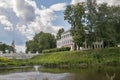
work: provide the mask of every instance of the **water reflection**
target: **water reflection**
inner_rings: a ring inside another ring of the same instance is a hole
[[[35,69],[36,73],[37,72],[40,66],[38,65],[36,65],[32,67]]]
[[[106,75],[106,76],[108,80],[113,80],[115,77],[115,73],[111,76],[107,74],[109,73],[106,73]]]
[[[27,66],[29,67],[0,67],[0,75],[4,75],[12,73],[17,73],[26,72],[30,72],[34,71],[33,67]]]
[[[39,76],[36,77],[36,75],[38,75],[37,73],[35,72],[28,72],[30,73],[26,72],[24,73],[16,73],[5,75],[0,76],[0,80],[2,79],[3,80],[62,80],[60,79],[64,80],[64,77],[68,75],[69,74],[56,74],[44,73],[40,73],[39,72]]]
[[[120,67],[102,67],[82,69],[55,69],[41,68],[38,66],[34,66],[33,68],[25,69],[21,68],[23,69],[14,70],[10,70],[12,71],[5,74],[3,73],[4,74],[0,74],[0,80],[119,80],[120,78]],[[4,72],[0,70],[0,73]]]

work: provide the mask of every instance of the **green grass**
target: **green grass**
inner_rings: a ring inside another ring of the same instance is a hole
[[[99,65],[103,64],[108,65],[119,65],[120,63],[120,48],[106,48],[104,49],[97,49],[93,50],[79,51],[72,51],[58,52],[46,54],[33,57],[33,58],[26,61],[27,62],[31,64],[35,64],[48,65],[52,65],[53,63],[53,66],[57,66],[57,65],[61,66],[62,65],[67,66],[67,65],[71,66],[90,65]]]
[[[12,61],[9,59],[2,57],[0,57],[0,67],[4,67],[7,66],[13,62],[14,61]]]
[[[42,55],[39,55],[34,57],[30,59],[24,60],[12,60],[7,62],[8,65],[19,66],[34,65],[42,65],[46,67],[84,67],[88,66],[103,65],[120,65],[120,48],[116,47],[115,48],[111,48],[97,49],[92,50],[80,51],[72,51],[58,52],[50,53]],[[3,61],[2,61],[2,62],[6,63]]]

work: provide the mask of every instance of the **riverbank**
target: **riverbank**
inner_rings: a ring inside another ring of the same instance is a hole
[[[45,67],[49,67],[53,68],[51,67],[66,68],[77,68],[82,67],[84,68],[89,66],[93,66],[110,65],[114,66],[116,65],[120,65],[120,48],[116,47],[115,48],[111,48],[97,49],[92,50],[80,51],[70,51],[60,52],[48,53],[43,55],[39,55],[34,57],[30,59],[24,60],[12,60],[4,62],[4,64],[2,64],[2,66],[26,66],[30,65],[28,66],[37,65],[41,65]],[[1,64],[0,65],[1,67]]]
[[[68,67],[66,68],[71,67],[85,67],[89,66],[102,65],[112,65],[112,66],[116,65],[120,65],[120,48],[119,48],[115,47],[117,48],[113,48],[97,49],[92,50],[80,51],[71,51],[59,52],[51,53],[47,54],[34,57],[33,58],[26,61],[27,63],[28,61],[30,65],[31,64],[36,65],[34,64],[43,65],[45,67],[65,67],[63,68]]]

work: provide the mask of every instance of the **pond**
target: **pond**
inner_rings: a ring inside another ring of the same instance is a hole
[[[36,66],[32,67],[22,67],[6,68],[0,68],[0,80],[120,80],[120,68],[119,66],[113,67],[107,67],[109,66],[103,67],[91,67],[83,69],[84,68],[77,69],[73,68],[75,69],[68,69],[64,68],[66,69],[52,68],[44,68]]]

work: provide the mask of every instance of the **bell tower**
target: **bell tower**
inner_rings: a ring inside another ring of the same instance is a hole
[[[13,49],[13,53],[16,53],[15,45],[15,41],[13,40],[11,45]]]

